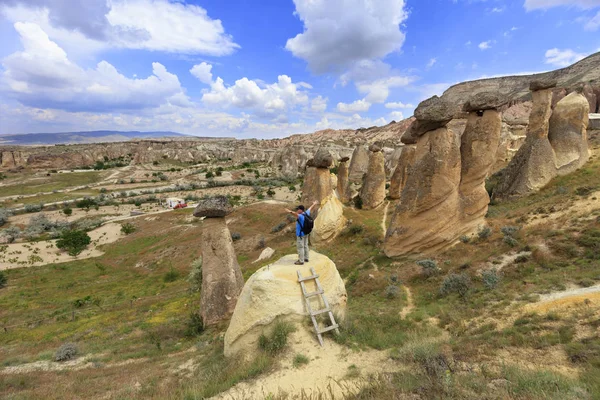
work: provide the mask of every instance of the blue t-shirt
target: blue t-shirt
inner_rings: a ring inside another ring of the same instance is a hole
[[[301,237],[305,235],[302,231],[302,227],[304,223],[304,213],[298,216],[296,227],[296,236]],[[305,215],[306,214],[310,216],[310,210],[305,211]]]

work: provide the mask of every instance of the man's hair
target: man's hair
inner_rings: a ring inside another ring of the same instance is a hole
[[[302,205],[298,205],[296,208],[296,210],[300,210],[305,211],[305,207]]]

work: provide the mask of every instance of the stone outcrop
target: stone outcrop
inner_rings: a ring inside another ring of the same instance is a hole
[[[396,167],[392,175],[389,190],[389,197],[392,199],[399,199],[408,179],[410,168],[414,164],[416,148],[414,145],[407,145],[402,148],[402,152],[399,159]]]
[[[317,168],[325,168],[329,169],[333,164],[333,156],[327,149],[321,148],[315,153],[315,155],[313,158],[313,165]]]
[[[363,182],[360,193],[363,204],[363,208],[368,209],[372,209],[382,204],[385,199],[385,185],[386,181],[385,168],[385,162],[384,155],[382,151],[382,147],[377,144],[374,144],[369,147],[369,159],[367,172],[364,176]]]
[[[501,179],[495,194],[496,198],[507,198],[525,195],[538,190],[547,184],[551,179],[559,174],[570,173],[583,165],[587,160],[589,156],[587,145],[587,122],[589,118],[589,104],[586,98],[581,93],[573,92],[558,102],[552,112],[552,89],[546,85],[541,85],[537,83],[532,84],[532,89],[545,88],[533,92],[533,106],[527,131],[526,140],[505,170],[502,171]]]
[[[301,202],[307,207],[314,201],[316,201],[320,204],[333,193],[332,180],[329,168],[319,168],[315,167],[313,161],[309,160],[307,163],[302,190]]]
[[[484,185],[485,179],[494,163],[502,127],[501,113],[495,109],[502,106],[504,100],[490,94],[480,94],[465,105],[464,111],[469,113],[464,131],[461,135],[449,126],[443,126],[409,138],[409,142],[416,139],[415,149],[406,152],[405,161],[401,159],[393,178],[394,187],[390,191],[390,196],[399,196],[400,200],[387,232],[384,247],[387,256],[396,256],[413,253],[429,253],[451,246],[463,234],[472,232],[482,223],[487,210],[489,198]],[[437,126],[433,122],[416,120],[420,126]],[[436,103],[443,111],[448,109],[446,104],[427,102],[427,108]],[[436,118],[442,114],[429,113]]]
[[[350,201],[351,197],[351,190],[349,186],[349,170],[348,165],[349,157],[345,157],[340,160],[338,167],[337,182],[337,191],[338,197],[342,203],[346,204]]]
[[[349,172],[349,181],[353,183],[358,183],[362,182],[363,176],[367,171],[369,162],[369,152],[364,145],[358,145],[354,150],[350,161]]]
[[[240,295],[224,339],[224,352],[227,357],[245,354],[251,356],[258,351],[258,339],[261,334],[268,333],[274,322],[284,320],[295,324],[298,329],[313,329],[306,326],[306,322],[309,318],[304,299],[299,287],[296,270],[300,270],[303,276],[311,275],[309,267],[314,267],[333,311],[339,318],[345,317],[347,296],[344,284],[334,263],[327,257],[311,250],[310,255],[311,265],[295,266],[296,255],[288,255],[271,264],[260,269],[249,278]],[[310,306],[315,310],[324,308],[324,304],[318,304],[318,297],[312,297]],[[317,290],[309,282],[308,291]]]
[[[311,235],[311,239],[314,243],[327,242],[335,238],[345,227],[347,221],[343,214],[343,205],[336,195],[332,194],[328,198],[324,199],[319,208],[318,215],[314,221],[314,227]]]
[[[194,212],[194,216],[206,218],[203,223],[202,233],[200,246],[203,260],[202,268],[201,313],[202,319],[205,326],[212,325],[230,317],[235,308],[238,297],[244,284],[242,275],[235,252],[230,232],[223,217],[230,211],[227,198],[222,195],[215,198],[202,200]]]

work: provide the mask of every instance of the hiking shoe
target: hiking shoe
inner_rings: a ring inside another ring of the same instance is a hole
[[[309,259],[306,259],[303,261],[308,262],[309,262]]]
[[[298,265],[302,265],[305,263],[299,260],[297,261],[293,264]]]

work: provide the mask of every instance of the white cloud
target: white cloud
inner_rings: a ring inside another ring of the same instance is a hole
[[[563,6],[576,7],[584,9],[588,9],[600,6],[600,0],[525,0],[524,7],[528,11],[539,9],[547,9],[559,6]]]
[[[231,54],[239,47],[225,31],[220,20],[211,19],[204,8],[194,5],[164,0],[87,0],[85,2],[57,0],[1,0],[0,10],[5,17],[13,22],[31,22],[40,25],[50,38],[71,51],[75,46],[82,51],[98,51],[106,47],[117,47],[176,53],[201,54],[220,56]]]
[[[410,104],[405,104],[401,102],[390,102],[385,104],[385,107],[389,109],[409,108],[414,108],[414,105]]]
[[[323,112],[326,110],[327,106],[328,99],[323,97],[319,95],[319,96],[315,97],[311,102],[311,110],[315,112]]]
[[[570,49],[561,50],[557,48],[553,48],[546,51],[545,56],[545,63],[560,67],[565,67],[570,65],[582,59],[587,55],[578,53]]]
[[[371,0],[294,0],[296,8],[295,14],[301,19],[304,25],[304,32],[287,40],[286,49],[295,56],[308,62],[310,69],[317,73],[342,70],[361,60],[378,59],[400,49],[406,38],[400,27],[407,17],[404,0],[379,0],[375,3]]]
[[[206,91],[202,97],[202,101],[208,105],[218,106],[227,108],[231,106],[243,109],[253,110],[260,115],[269,115],[286,110],[290,109],[297,105],[308,103],[308,97],[307,93],[299,89],[297,84],[292,83],[292,79],[285,75],[280,75],[276,83],[265,85],[262,82],[251,80],[245,77],[237,80],[233,86],[225,86],[223,79],[219,77],[211,84],[210,91]]]
[[[205,62],[195,65],[190,69],[190,73],[203,83],[208,84],[212,84],[212,65]]]
[[[496,7],[492,8],[491,12],[494,13],[501,13],[505,11],[505,8],[503,7]]]
[[[485,41],[480,43],[478,46],[480,50],[485,50],[489,49],[494,42],[495,41],[490,40],[489,41]]]
[[[585,23],[587,24],[584,25],[584,29],[588,31],[595,31],[599,29],[600,27],[600,10],[595,16]]]
[[[431,58],[427,64],[426,67],[429,68],[433,67],[436,63],[437,62],[437,58]]]
[[[131,110],[158,106],[172,99],[176,103],[183,104],[186,98],[177,76],[168,72],[161,63],[152,63],[152,75],[144,79],[130,79],[119,73],[114,66],[105,61],[99,62],[95,69],[84,69],[72,62],[65,51],[49,38],[47,34],[37,25],[32,23],[15,23],[15,28],[21,37],[24,50],[12,54],[1,60],[4,70],[1,80],[1,85],[9,96],[26,105],[34,107],[70,110]]]
[[[400,121],[404,119],[404,116],[402,112],[400,111],[394,111],[389,113],[390,117],[391,120]]]
[[[352,113],[363,112],[368,111],[372,104],[364,99],[360,99],[362,100],[357,100],[349,104],[341,102],[337,103],[337,110],[341,112],[348,113]]]

